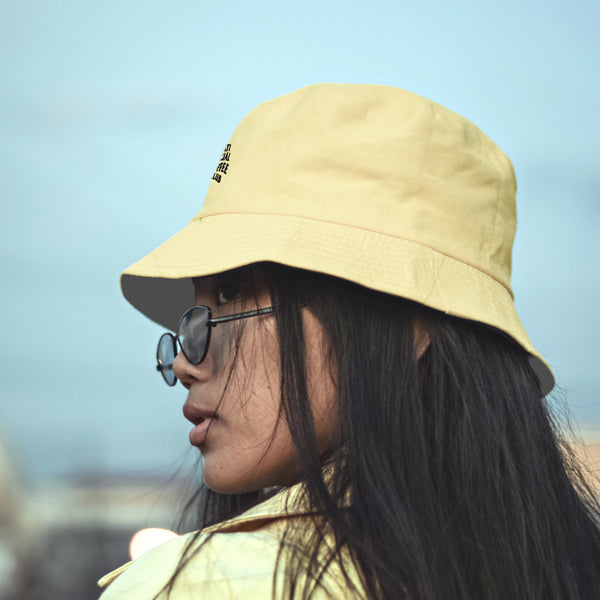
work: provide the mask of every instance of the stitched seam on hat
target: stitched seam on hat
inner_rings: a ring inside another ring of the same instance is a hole
[[[377,234],[415,244],[466,265],[474,269],[493,280],[504,288],[514,301],[514,295],[510,288],[498,279],[481,268],[469,262],[451,255],[429,245],[407,238],[355,225],[350,225],[343,223],[299,215],[292,214],[270,213],[246,212],[235,211],[237,212],[225,212],[213,213],[206,215],[199,215],[193,218],[190,222],[199,221],[212,217],[227,216],[227,215],[281,217],[287,218],[302,219],[365,231],[371,233]]]
[[[432,252],[431,257],[431,267],[435,277],[435,283],[445,308],[444,307],[444,312],[449,315],[450,311],[450,307],[443,293],[441,284],[438,276],[438,272],[441,267],[446,256],[444,254],[442,259],[438,268],[435,267],[435,256]]]

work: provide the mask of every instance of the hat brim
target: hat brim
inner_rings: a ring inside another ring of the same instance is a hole
[[[196,218],[186,227],[152,252],[123,272],[121,282],[123,294],[132,305],[155,322],[171,330],[175,329],[180,316],[194,301],[191,278],[219,273],[257,262],[268,261],[340,277],[372,289],[410,299],[451,315],[487,324],[508,334],[530,354],[531,365],[539,379],[542,395],[547,394],[554,386],[553,374],[531,342],[517,315],[511,294],[505,286],[480,269],[411,240],[335,223],[295,216],[255,214],[216,214]]]

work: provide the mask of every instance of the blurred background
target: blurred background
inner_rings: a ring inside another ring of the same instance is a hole
[[[407,3],[382,1],[229,2],[124,0],[99,3],[86,0],[0,2],[0,295],[3,342],[0,346],[0,598],[96,598],[95,579],[126,559],[130,533],[145,525],[173,525],[195,457],[187,443],[188,426],[181,413],[184,388],[168,389],[154,369],[155,345],[161,330],[122,300],[117,282],[120,272],[181,228],[199,209],[222,148],[240,119],[260,102],[315,82],[377,83],[405,88],[434,100],[474,121],[512,158],[518,178],[518,228],[513,260],[513,286],[518,310],[532,340],[554,369],[560,389],[555,401],[570,408],[579,434],[590,444],[600,442],[600,320],[598,314],[600,260],[598,230],[600,212],[598,36],[600,5],[592,0],[488,3],[472,0],[450,3],[440,0]]]

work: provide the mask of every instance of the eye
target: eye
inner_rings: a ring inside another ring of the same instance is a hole
[[[238,298],[241,293],[239,284],[232,282],[221,282],[215,286],[215,297],[217,305],[225,304],[234,300]]]

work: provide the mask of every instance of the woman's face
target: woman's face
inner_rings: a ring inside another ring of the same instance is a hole
[[[289,484],[296,481],[300,470],[285,417],[280,411],[280,360],[275,318],[271,313],[261,316],[219,324],[212,329],[209,350],[203,362],[195,366],[189,363],[181,352],[177,355],[174,366],[175,374],[189,391],[183,410],[185,417],[195,425],[190,434],[190,442],[201,450],[203,457],[203,479],[210,488],[221,493],[242,493],[269,487]],[[330,448],[336,419],[334,384],[331,377],[323,329],[312,313],[303,307],[304,334],[306,342],[307,380],[319,451],[324,452]],[[271,306],[270,297],[260,282],[250,295],[238,278],[225,274],[195,279],[195,302],[212,308],[215,317]],[[243,329],[236,352],[236,344],[239,328]]]

